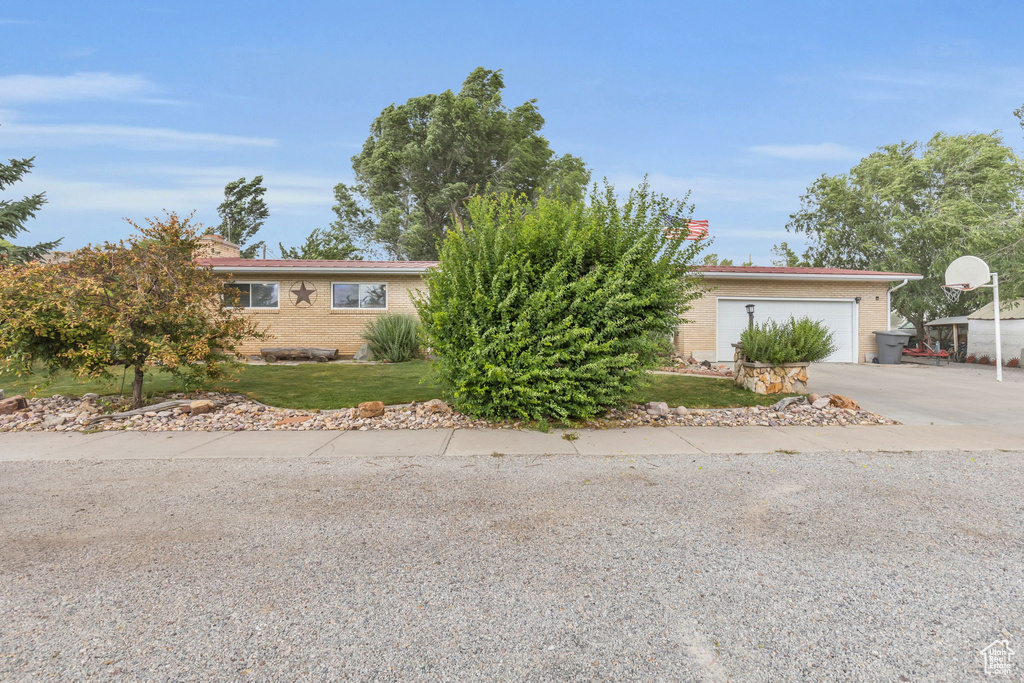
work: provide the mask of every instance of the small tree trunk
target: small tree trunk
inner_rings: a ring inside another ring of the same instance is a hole
[[[918,344],[923,346],[926,342],[926,332],[923,320],[915,320],[917,319],[911,321],[915,327]]]
[[[132,387],[132,408],[135,409],[142,407],[143,401],[142,387],[143,387],[144,374],[142,366],[135,366],[134,371],[134,377]]]

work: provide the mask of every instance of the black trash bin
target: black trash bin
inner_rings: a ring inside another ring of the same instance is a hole
[[[888,331],[875,331],[876,338],[878,349],[878,362],[881,364],[898,364],[901,362],[902,352],[913,333],[903,330],[890,330]]]

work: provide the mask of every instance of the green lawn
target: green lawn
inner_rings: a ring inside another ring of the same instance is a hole
[[[337,364],[267,365],[243,366],[237,374],[237,381],[227,382],[208,388],[245,394],[265,404],[281,407],[304,409],[325,409],[355,406],[364,401],[380,400],[387,404],[403,403],[441,397],[440,390],[432,383],[420,383],[430,369],[427,361],[412,361],[408,363],[373,365]],[[766,397],[738,389],[727,379],[680,375],[653,375],[651,385],[636,396],[636,402],[663,401],[671,406],[682,405],[693,408],[732,407],[770,404],[778,400],[779,396]],[[118,393],[121,385],[120,370],[114,380],[93,380],[81,382],[68,375],[59,375],[53,383],[33,390],[44,378],[41,373],[27,378],[0,377],[0,387],[10,396],[18,393],[47,396],[55,394],[76,395],[93,392],[105,395]],[[148,397],[182,390],[174,378],[159,370],[148,371],[143,389]],[[130,392],[131,376],[125,383],[125,390]]]

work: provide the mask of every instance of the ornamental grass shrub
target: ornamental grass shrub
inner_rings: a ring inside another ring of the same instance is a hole
[[[770,320],[755,325],[745,330],[741,336],[744,355],[750,362],[768,363],[776,365],[800,362],[815,362],[823,360],[833,353],[837,347],[833,334],[823,323],[804,317],[798,319],[791,317],[787,321],[780,323]]]
[[[595,187],[587,203],[571,203],[542,197],[534,206],[519,198],[500,196],[470,200],[468,223],[450,230],[440,250],[440,267],[426,274],[426,294],[416,299],[428,346],[436,356],[435,376],[448,398],[461,412],[494,419],[561,420],[592,417],[611,407],[624,404],[627,396],[645,383],[647,370],[663,363],[657,355],[701,288],[688,266],[704,245],[668,237],[664,228],[691,207],[649,192],[644,184],[620,203],[610,185],[600,191]]]
[[[409,361],[417,355],[421,345],[420,323],[414,315],[385,313],[371,320],[365,327],[362,334],[363,338],[368,344],[375,359],[384,360],[395,363]]]

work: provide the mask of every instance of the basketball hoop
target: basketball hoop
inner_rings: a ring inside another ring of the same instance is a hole
[[[942,285],[947,299],[950,303],[957,302],[962,292],[976,289],[980,287],[989,287],[993,289],[993,306],[994,340],[996,363],[996,381],[1002,381],[1002,354],[1000,324],[999,273],[991,272],[987,264],[981,259],[974,256],[968,255],[957,258],[947,266],[944,279],[946,284]]]
[[[955,303],[959,301],[962,292],[974,289],[966,284],[950,284],[950,285],[941,285],[948,302]]]

